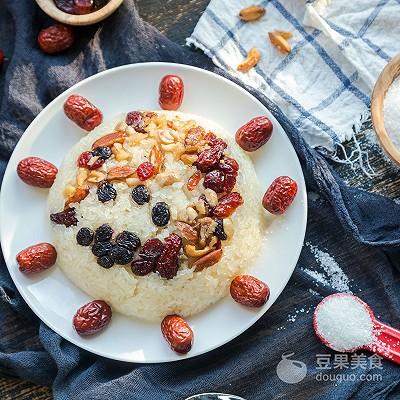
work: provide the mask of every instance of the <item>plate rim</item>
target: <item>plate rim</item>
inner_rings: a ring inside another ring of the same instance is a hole
[[[70,94],[86,83],[103,76],[115,73],[128,69],[132,69],[152,67],[179,67],[197,72],[221,80],[226,84],[230,85],[242,92],[245,96],[250,97],[270,113],[278,123],[284,132],[289,144],[288,149],[293,155],[298,166],[301,178],[301,182],[297,182],[299,187],[298,194],[302,192],[301,205],[302,203],[301,226],[301,240],[298,241],[298,247],[294,253],[296,261],[293,266],[291,272],[288,276],[273,303],[269,304],[265,310],[262,309],[251,318],[249,318],[248,323],[243,325],[242,329],[236,332],[232,335],[228,335],[227,339],[221,342],[195,354],[189,353],[183,356],[177,355],[177,359],[160,359],[148,361],[144,360],[133,360],[123,356],[110,355],[86,346],[85,343],[79,342],[73,338],[69,337],[51,323],[30,302],[22,289],[23,285],[16,281],[11,273],[11,268],[4,257],[6,266],[11,278],[19,293],[29,307],[34,313],[45,325],[70,343],[82,349],[91,353],[108,359],[130,363],[147,364],[178,362],[201,356],[221,347],[240,336],[262,318],[272,305],[276,302],[283,292],[292,276],[297,264],[304,242],[307,224],[308,212],[308,204],[307,193],[303,171],[297,154],[286,132],[280,123],[266,106],[252,94],[236,83],[218,74],[195,66],[178,63],[164,62],[145,62],[128,64],[111,68],[92,75],[80,81],[61,93],[56,97],[41,110],[24,131],[24,133],[18,141],[7,163],[0,190],[0,221],[2,221],[4,204],[2,195],[6,179],[11,174],[15,172],[11,170],[10,163],[16,156],[16,151],[22,146],[23,136],[28,129],[33,129],[43,113],[50,109],[59,98]],[[0,243],[3,255],[4,253],[2,236],[2,229],[0,229]]]

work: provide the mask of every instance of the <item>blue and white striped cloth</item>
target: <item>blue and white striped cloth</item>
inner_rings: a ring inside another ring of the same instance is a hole
[[[376,79],[387,61],[400,51],[400,0],[316,0],[311,2],[303,0],[263,0],[258,3],[266,8],[266,13],[259,21],[246,23],[237,18],[241,9],[258,2],[254,0],[212,0],[187,42],[203,50],[220,67],[261,91],[277,104],[302,132],[308,143],[314,147],[320,146],[333,151],[336,145],[352,138],[369,115],[370,94]],[[291,53],[285,56],[278,52],[268,40],[268,32],[274,30],[291,31],[294,37],[288,41],[292,47]],[[248,50],[257,47],[263,56],[260,63],[246,74],[236,71],[237,66],[245,57]]]

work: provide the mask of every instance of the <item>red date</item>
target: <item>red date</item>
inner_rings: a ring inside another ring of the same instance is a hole
[[[181,105],[183,99],[184,91],[184,85],[183,81],[179,76],[175,75],[167,75],[162,78],[160,83],[159,90],[159,103],[162,109],[167,110],[177,110]]]
[[[244,200],[238,192],[232,192],[220,198],[218,203],[212,211],[212,215],[217,218],[222,219],[226,218],[233,214],[233,213],[238,207],[244,203]]]
[[[280,176],[274,180],[267,190],[264,196],[262,201],[263,207],[271,213],[278,215],[283,214],[292,203],[297,193],[298,188],[297,184],[294,180],[287,176]]]
[[[264,116],[254,118],[237,130],[236,135],[236,141],[241,148],[246,151],[251,152],[255,151],[266,143],[270,138],[272,134],[273,128],[271,121]]]
[[[106,327],[110,321],[112,317],[112,311],[109,305],[105,301],[101,300],[95,300],[88,303],[79,308],[73,318],[73,325],[76,331],[80,335],[85,336],[94,334],[98,332]]]
[[[91,131],[92,130],[102,123],[103,116],[100,110],[94,105],[90,101],[83,97],[78,95],[70,95],[64,104],[64,111],[67,117],[74,122],[81,128],[87,131]]]
[[[61,52],[65,50],[70,47],[73,43],[75,39],[74,31],[68,26],[57,24],[41,30],[39,33],[37,41],[39,46],[42,51],[48,54],[52,54]]]

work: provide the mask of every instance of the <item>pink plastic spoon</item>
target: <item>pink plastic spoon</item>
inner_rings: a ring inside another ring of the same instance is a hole
[[[313,324],[315,332],[324,345],[336,351],[345,352],[352,352],[358,350],[367,350],[377,354],[382,357],[394,362],[400,365],[400,330],[395,329],[377,320],[368,304],[364,302],[359,298],[353,295],[340,293],[328,296],[319,303],[313,315]],[[331,332],[338,332],[343,335],[354,333],[354,330],[350,332],[348,326],[358,322],[353,319],[350,310],[338,316],[329,310],[334,310],[335,305],[339,305],[339,301],[348,306],[352,306],[352,301],[357,302],[354,307],[361,310],[361,314],[368,312],[363,315],[364,324],[367,320],[369,314],[371,325],[371,340],[367,343],[361,343],[351,348],[339,348],[332,343],[335,339],[328,340],[327,336],[334,334]],[[341,328],[337,325],[330,330],[326,328],[326,321],[330,321],[333,323],[341,324]],[[365,307],[360,309],[359,304]]]

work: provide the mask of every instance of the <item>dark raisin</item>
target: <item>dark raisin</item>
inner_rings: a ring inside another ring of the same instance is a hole
[[[72,225],[77,225],[78,221],[76,217],[76,215],[75,208],[67,208],[61,212],[50,214],[50,220],[55,223],[58,224],[62,224],[68,227]]]
[[[76,238],[78,244],[82,246],[88,246],[92,243],[94,235],[93,231],[90,228],[84,227],[78,231]]]
[[[104,203],[110,200],[114,200],[117,196],[117,193],[113,185],[107,182],[104,182],[99,185],[97,192],[98,200]]]
[[[97,259],[97,263],[102,267],[107,269],[111,268],[114,264],[114,260],[109,255],[106,255],[102,256]]]
[[[63,11],[70,14],[74,14],[75,12],[74,0],[54,0],[57,7],[58,8]]]
[[[144,276],[152,272],[154,272],[155,268],[156,265],[154,261],[151,261],[139,259],[132,262],[131,266],[132,268],[132,272],[135,274],[139,276]]]
[[[164,246],[161,240],[154,238],[146,241],[141,249],[140,248],[139,256],[146,260],[152,261],[156,261],[157,259],[160,255],[162,251]]]
[[[97,242],[93,244],[92,249],[92,253],[97,257],[99,257],[107,255],[111,250],[113,246],[112,246],[111,242]]]
[[[106,241],[110,241],[114,231],[113,230],[109,224],[103,224],[95,230],[95,241],[97,242]]]
[[[134,233],[128,231],[124,231],[120,233],[119,233],[116,238],[115,240],[117,244],[128,249],[129,250],[134,252],[135,251],[141,246],[141,242],[138,236]]]
[[[116,264],[124,265],[130,263],[133,259],[133,252],[124,247],[118,245],[114,245],[111,250],[109,256],[113,259]]]
[[[219,219],[216,219],[217,225],[214,231],[214,234],[218,239],[223,240],[227,240],[227,236],[224,230],[223,220]]]
[[[92,154],[93,156],[97,156],[104,160],[105,160],[111,157],[112,153],[111,148],[106,146],[100,146],[102,147],[98,147],[92,150]]]
[[[157,226],[163,226],[167,225],[170,219],[170,213],[168,205],[164,202],[157,202],[154,206],[152,210],[152,217],[153,223]]]
[[[134,187],[131,194],[132,198],[138,205],[142,205],[149,202],[150,200],[150,194],[146,186],[144,185],[140,185],[135,187]]]

